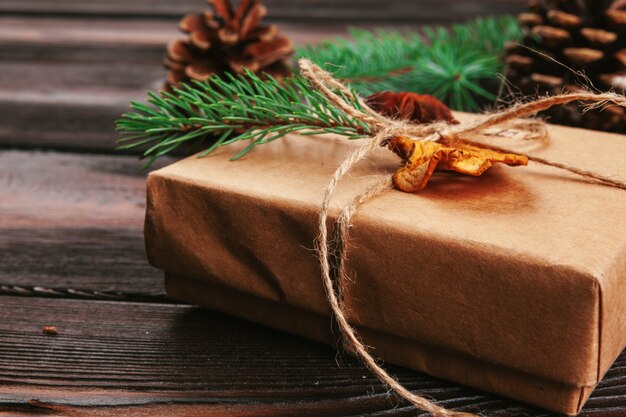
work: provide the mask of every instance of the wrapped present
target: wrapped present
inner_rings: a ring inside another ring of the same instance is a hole
[[[427,188],[417,194],[391,190],[364,205],[352,222],[345,263],[348,276],[343,289],[346,316],[381,359],[562,413],[576,414],[626,344],[626,192],[556,168],[531,162],[526,168],[495,166],[478,178],[435,171]],[[233,144],[200,159],[193,156],[150,174],[148,182],[148,204],[145,233],[149,262],[164,271],[169,296],[332,344],[329,307],[320,277],[320,269],[313,243],[318,234],[317,217],[329,177],[350,150],[359,146],[359,142],[331,137],[286,137],[258,148],[234,163],[228,158],[247,144]],[[533,154],[614,176],[626,177],[626,138],[617,135],[550,126],[550,145],[519,144],[520,153],[533,146]],[[358,164],[336,192],[330,212],[330,219],[376,176],[395,172],[399,159],[382,148]],[[462,121],[473,116],[457,115]]]

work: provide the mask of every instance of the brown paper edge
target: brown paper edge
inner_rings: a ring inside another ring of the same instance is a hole
[[[468,386],[512,398],[553,411],[570,415],[578,414],[596,386],[573,386],[541,378],[512,369],[475,359],[463,354],[423,344],[396,336],[356,326],[368,345],[375,346],[374,355],[383,358],[388,362],[418,370],[433,376],[453,381],[458,381]],[[185,277],[165,272],[165,290],[170,297],[275,328],[322,343],[335,345],[328,317],[298,308],[289,306],[230,289],[211,284],[203,280]]]

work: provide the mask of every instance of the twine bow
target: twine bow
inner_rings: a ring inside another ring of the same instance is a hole
[[[484,144],[467,139],[470,134],[492,134],[489,129],[499,126],[514,126],[522,131],[529,137],[537,137],[537,123],[521,121],[551,107],[576,101],[593,103],[588,108],[600,107],[610,103],[626,108],[626,97],[613,93],[594,94],[586,92],[545,97],[528,103],[518,103],[507,109],[487,116],[479,121],[455,125],[444,122],[437,122],[418,125],[399,120],[390,119],[374,111],[340,82],[307,59],[301,59],[299,63],[302,75],[334,104],[348,115],[369,124],[372,135],[364,144],[346,157],[331,177],[326,188],[318,220],[319,234],[316,244],[322,273],[322,279],[327,298],[347,350],[351,351],[384,383],[397,394],[420,410],[426,411],[437,417],[478,417],[474,414],[445,409],[426,398],[413,393],[407,389],[381,367],[372,356],[342,311],[341,288],[345,278],[344,263],[350,221],[360,205],[392,188],[393,184],[391,177],[386,177],[372,185],[343,208],[335,224],[333,239],[337,249],[330,253],[327,224],[329,207],[336,188],[344,176],[360,161],[391,138],[398,136],[409,136],[425,142],[444,141],[448,143],[459,141],[482,147],[488,147]],[[600,184],[626,189],[626,182],[562,163],[526,154],[530,161],[563,169]],[[341,95],[358,100],[362,110],[354,108],[343,99]],[[512,152],[504,147],[488,146],[494,151]],[[337,260],[331,268],[331,258]],[[540,129],[540,136],[548,133]]]

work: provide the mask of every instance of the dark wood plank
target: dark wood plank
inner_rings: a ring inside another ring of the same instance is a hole
[[[41,147],[62,150],[83,151],[114,152],[117,135],[115,131],[114,123],[128,108],[128,100],[143,100],[146,94],[142,92],[133,93],[90,90],[72,93],[66,92],[46,93],[26,91],[16,92],[0,91],[0,147],[8,148],[28,149]]]
[[[0,293],[6,294],[114,299],[132,299],[163,300],[164,296],[161,272],[149,266],[145,258],[143,239],[143,221],[145,209],[145,173],[140,172],[141,163],[135,157],[86,155],[44,152],[0,151]]]
[[[62,149],[112,152],[115,146],[114,121],[127,110],[129,101],[146,99],[146,91],[158,89],[163,83],[166,73],[162,66],[162,58],[167,41],[177,36],[177,22],[98,19],[91,20],[0,17],[0,146],[25,148],[30,147],[47,147]],[[313,42],[332,34],[345,33],[345,27],[340,25],[311,28],[285,24],[285,32],[300,44]]]
[[[24,57],[37,60],[54,58],[59,52],[55,48],[74,50],[88,45],[97,49],[95,59],[103,60],[97,57],[108,49],[118,47],[132,47],[139,52],[144,48],[156,48],[159,58],[163,53],[165,44],[173,38],[184,35],[178,31],[178,19],[157,19],[151,20],[129,18],[125,19],[105,18],[96,16],[82,19],[57,17],[37,16],[20,17],[0,14],[0,52],[2,57]],[[345,33],[348,22],[330,22],[310,24],[285,21],[278,23],[280,30],[285,33],[297,44],[310,44],[333,35]],[[384,22],[379,24],[371,22],[358,27],[385,26]],[[47,55],[39,55],[51,48],[55,52]],[[133,59],[131,55],[123,59]],[[418,23],[408,24],[415,27]]]
[[[520,0],[472,0],[468,1],[446,0],[416,0],[412,1],[394,0],[346,0],[342,1],[328,0],[265,0],[271,18],[282,20],[315,20],[324,21],[328,20],[353,21],[395,21],[412,22],[453,21],[464,20],[475,15],[496,14],[518,12],[525,8],[525,2]],[[0,5],[0,12],[27,14],[55,13],[65,15],[73,14],[82,15],[127,15],[160,17],[177,16],[203,7],[202,0],[183,0],[167,1],[135,0],[131,2],[119,0],[4,0]]]
[[[22,147],[36,146],[78,150],[114,150],[115,143],[114,121],[127,109],[130,100],[143,99],[147,90],[159,88],[165,75],[161,63],[165,42],[176,34],[176,22],[117,21],[109,19],[78,20],[66,19],[1,17],[0,23],[0,145]]]
[[[3,315],[0,325],[0,413],[122,416],[168,415],[243,416],[344,416],[357,415],[380,416],[414,416],[414,409],[389,398],[379,382],[351,358],[338,357],[331,348],[233,318],[190,306],[9,297],[0,297]],[[487,416],[547,416],[552,414],[390,365],[389,370],[409,387],[431,396],[449,407],[483,413]],[[602,383],[581,415],[587,417],[618,417],[626,405],[626,354],[623,354]],[[50,336],[42,334],[41,325],[56,324],[59,335]]]

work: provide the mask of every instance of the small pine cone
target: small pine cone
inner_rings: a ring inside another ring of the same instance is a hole
[[[179,28],[188,35],[186,39],[178,39],[169,43],[164,63],[168,70],[167,86],[172,87],[193,80],[203,81],[215,74],[234,73],[242,73],[244,68],[256,73],[267,73],[276,77],[287,76],[291,71],[289,58],[294,52],[292,43],[287,37],[280,35],[276,25],[262,25],[261,21],[266,14],[266,7],[258,0],[241,0],[236,10],[229,0],[207,0],[213,10],[198,14],[188,14],[181,20]]]
[[[520,24],[527,30],[522,46],[511,45],[507,49],[507,79],[525,95],[548,94],[557,94],[579,89],[578,85],[590,84],[599,90],[613,90],[619,93],[626,92],[626,0],[529,0],[529,10],[519,16]],[[626,133],[626,110],[620,107],[611,106],[604,109],[582,113],[576,103],[560,108],[554,108],[545,112],[552,122],[594,129]],[[587,79],[577,74],[583,74]]]

